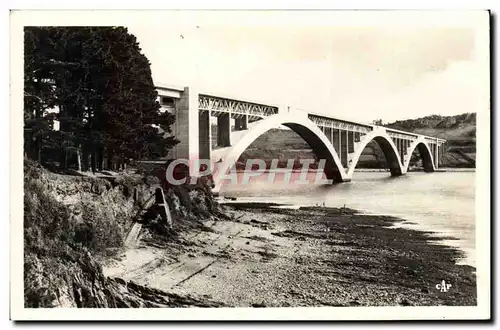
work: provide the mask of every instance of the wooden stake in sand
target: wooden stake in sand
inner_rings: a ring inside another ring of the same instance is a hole
[[[164,193],[162,188],[157,188],[154,195],[151,196],[144,204],[138,212],[137,217],[138,217],[150,208],[152,203],[152,197],[155,196],[154,202],[159,208],[160,215],[170,229],[172,226],[172,218],[168,203],[166,202]],[[142,228],[142,224],[138,222],[135,222],[127,236],[125,240],[125,246],[132,248],[136,246],[139,238],[140,232]]]
[[[160,212],[162,217],[166,222],[166,223],[171,229],[172,225],[172,218],[169,207],[168,203],[166,202],[164,193],[162,188],[156,188],[155,195],[155,202],[159,207],[160,205]]]
[[[126,247],[131,248],[135,247],[137,243],[141,229],[142,229],[142,224],[138,222],[135,222],[129,233],[126,238],[124,244]]]

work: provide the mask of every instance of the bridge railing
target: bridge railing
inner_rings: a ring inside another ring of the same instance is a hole
[[[408,139],[408,138],[412,139],[419,138],[423,138],[427,140],[428,142],[432,143],[436,143],[437,140],[439,144],[445,143],[447,141],[436,137],[432,137],[415,133],[413,133],[409,132],[381,126],[379,126],[385,128],[389,135],[392,136],[399,138],[403,138]]]
[[[321,127],[327,127],[331,128],[351,131],[360,133],[364,134],[368,134],[369,132],[373,131],[373,126],[346,121],[330,118],[323,116],[318,115],[309,113],[308,117],[312,121],[317,125]]]
[[[250,102],[231,99],[224,98],[203,94],[199,94],[199,110],[203,111],[222,112],[236,114],[263,117],[269,116],[278,113],[278,107]]]
[[[397,131],[385,128],[388,135],[392,138],[408,140],[414,140],[418,139],[419,136],[416,134],[411,133],[402,131]]]
[[[445,141],[447,140],[432,137],[424,136],[424,140],[425,139],[427,143],[432,144],[438,144],[439,146],[447,142]]]

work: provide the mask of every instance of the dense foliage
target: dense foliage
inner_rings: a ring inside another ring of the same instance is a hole
[[[24,108],[25,130],[25,152],[28,157],[43,162],[56,159],[62,169],[68,165],[68,151],[75,150],[81,151],[81,166],[85,169],[97,170],[119,166],[133,159],[164,157],[177,142],[173,137],[166,138],[157,130],[158,125],[168,134],[175,117],[167,112],[161,112],[151,74],[149,61],[142,53],[136,38],[123,27],[27,27],[25,31],[25,73]],[[61,123],[58,132],[53,129],[54,118]]]

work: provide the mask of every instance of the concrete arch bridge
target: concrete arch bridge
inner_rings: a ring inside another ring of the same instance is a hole
[[[254,140],[271,129],[286,126],[298,134],[308,143],[319,159],[325,159],[324,171],[327,178],[337,182],[350,181],[363,151],[368,143],[375,141],[383,151],[391,174],[395,176],[404,175],[408,171],[411,156],[416,149],[420,152],[425,172],[434,172],[438,167],[443,155],[445,140],[379,126],[348,121],[332,116],[327,116],[287,107],[202,93],[191,87],[180,88],[169,86],[157,86],[160,103],[164,109],[176,114],[176,122],[173,128],[173,133],[181,142],[174,148],[172,157],[192,160],[207,159],[219,161],[217,175],[214,176],[215,192],[220,188],[222,175],[235,165],[241,155]]]

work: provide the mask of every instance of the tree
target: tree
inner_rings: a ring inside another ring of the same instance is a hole
[[[46,52],[42,51],[43,47],[43,42],[46,38],[47,30],[41,27],[37,34],[32,29],[26,29],[24,39],[25,54],[24,69],[24,120],[25,142],[25,152],[29,158],[39,161],[41,161],[41,152],[43,140],[47,138],[49,133],[53,128],[53,116],[48,114],[48,110],[55,107],[56,103],[53,80],[54,75],[47,61]]]
[[[178,141],[173,138],[164,139],[157,129],[151,125],[156,124],[168,132],[175,119],[173,115],[161,112],[151,74],[150,63],[142,53],[135,37],[122,27],[34,27],[25,29],[25,34],[31,42],[31,47],[26,47],[25,62],[30,69],[25,78],[25,115],[35,113],[34,117],[43,122],[49,118],[42,112],[51,107],[58,107],[57,119],[61,122],[58,143],[60,147],[60,165],[63,169],[66,164],[66,151],[68,147],[75,147],[83,151],[83,168],[90,168],[94,171],[102,168],[106,156],[108,168],[114,162],[119,165],[125,163],[130,159],[147,158],[164,156]],[[34,72],[41,72],[51,88],[39,87]],[[36,98],[26,96],[26,94],[33,94],[33,90],[37,91]],[[47,92],[42,95],[39,89]]]

